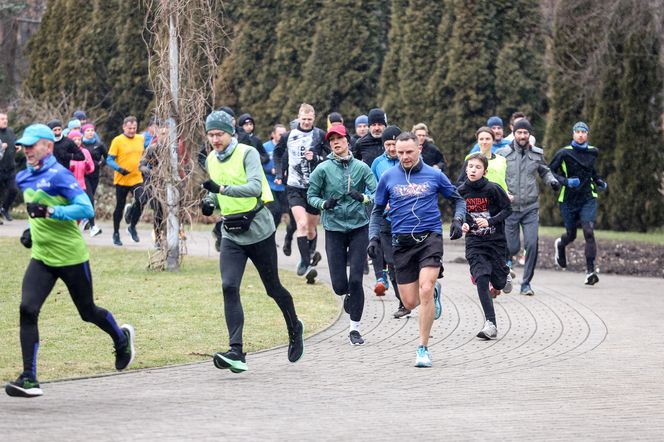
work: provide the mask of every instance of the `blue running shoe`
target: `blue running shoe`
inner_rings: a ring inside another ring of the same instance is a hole
[[[427,347],[423,345],[420,345],[417,350],[416,360],[415,367],[422,368],[427,368],[432,366],[432,362]]]
[[[442,314],[442,306],[440,298],[441,294],[441,287],[440,283],[437,281],[435,282],[434,291],[434,308],[435,306],[434,319],[436,320],[440,318]]]

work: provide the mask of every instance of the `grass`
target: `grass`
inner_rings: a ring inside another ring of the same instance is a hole
[[[154,273],[146,270],[147,253],[113,248],[91,247],[91,262],[96,304],[112,312],[119,324],[130,323],[135,327],[137,356],[131,368],[145,368],[206,360],[216,351],[227,350],[228,336],[225,322],[218,260],[187,256],[179,273]],[[40,316],[40,345],[38,363],[38,376],[41,381],[114,372],[113,344],[109,337],[94,325],[81,320],[62,282],[58,282],[42,309]],[[0,259],[3,264],[3,283],[0,289],[0,332],[4,337],[0,343],[0,379],[13,380],[22,370],[19,336],[19,308],[21,296],[21,281],[31,253],[12,238],[0,238]],[[245,317],[244,339],[246,351],[251,352],[288,343],[284,320],[278,307],[266,294],[256,271],[249,264],[242,283],[241,291]],[[314,290],[291,272],[279,271],[283,283],[293,295],[298,314],[305,324],[308,335],[324,327],[335,319],[338,313],[336,298],[328,288],[319,286]]]
[[[595,230],[594,232],[596,239],[601,240],[628,241],[647,243],[649,244],[664,245],[664,231],[660,230],[653,232],[644,233],[638,232],[623,232],[603,230]],[[563,226],[557,227],[547,227],[539,226],[539,232],[540,236],[555,238],[560,236],[565,230]],[[582,237],[582,234],[579,228],[578,236]]]

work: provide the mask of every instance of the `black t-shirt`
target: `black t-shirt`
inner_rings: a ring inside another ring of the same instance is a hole
[[[470,225],[470,231],[466,233],[466,248],[485,247],[491,244],[505,247],[504,221],[512,212],[509,198],[503,189],[497,184],[489,181],[484,177],[474,182],[468,180],[458,188],[459,194],[465,199],[467,212],[465,222]],[[488,220],[488,227],[481,228],[477,226],[477,221],[480,217]]]

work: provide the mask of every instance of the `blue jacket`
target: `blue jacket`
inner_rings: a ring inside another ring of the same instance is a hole
[[[274,156],[273,152],[276,147],[271,139],[262,144],[264,148],[269,157],[269,161],[263,164],[263,168],[269,185],[271,190],[279,192],[281,191],[285,191],[285,184],[277,184],[274,182],[275,178],[275,175],[271,173],[272,169],[276,169],[274,161]]]

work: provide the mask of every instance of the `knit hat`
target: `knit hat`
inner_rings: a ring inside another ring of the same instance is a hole
[[[88,128],[92,128],[94,131],[95,127],[94,124],[90,123],[87,123],[81,127],[81,132],[84,133]]]
[[[74,119],[83,120],[87,120],[87,117],[84,111],[80,110],[76,110],[72,115]]]
[[[75,129],[74,129],[70,131],[67,136],[69,139],[73,139],[77,137],[80,138],[82,138],[82,134],[79,130]]]
[[[227,113],[223,111],[213,111],[206,119],[205,128],[207,132],[213,130],[221,130],[228,133],[232,135],[234,132],[232,117]]]
[[[363,115],[358,116],[355,120],[355,128],[357,128],[360,124],[364,124],[368,125],[368,116],[363,114]]]
[[[81,128],[81,123],[79,119],[73,119],[68,122],[67,127],[69,129],[77,129]]]
[[[244,113],[246,114],[243,114],[239,117],[238,124],[240,127],[244,125],[247,121],[250,121],[255,124],[255,120],[254,119],[249,113]]]
[[[573,127],[573,132],[580,130],[587,132],[589,132],[589,128],[587,124],[584,122],[580,121],[576,123],[575,123]]]
[[[382,134],[381,138],[383,143],[383,145],[386,141],[391,140],[395,140],[400,133],[401,135],[401,129],[396,126],[392,125],[387,127],[386,127]]]
[[[53,128],[58,127],[62,128],[63,127],[63,123],[61,120],[57,119],[53,119],[48,122],[47,125],[50,129],[55,129]]]
[[[503,127],[503,122],[501,118],[497,116],[491,116],[487,121],[487,125],[490,129],[491,128],[494,126],[498,126]]]
[[[513,125],[513,131],[515,132],[520,129],[524,129],[528,131],[531,135],[533,131],[530,122],[526,119],[524,118],[519,120]]]
[[[375,109],[371,109],[368,115],[368,125],[370,126],[373,124],[380,124],[387,125],[387,118],[385,113],[382,109],[378,108],[373,108]]]
[[[325,140],[328,141],[332,134],[335,134],[348,138],[348,135],[345,126],[342,124],[333,124],[329,129],[325,137]]]

